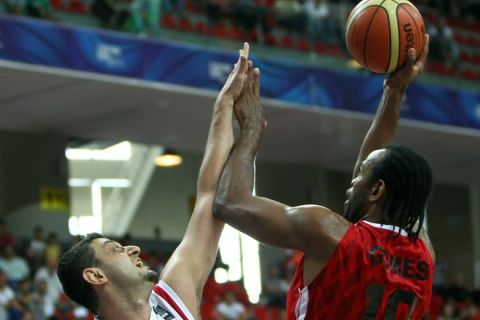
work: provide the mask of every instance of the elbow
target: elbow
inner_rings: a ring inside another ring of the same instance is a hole
[[[228,216],[227,212],[229,211],[229,206],[230,206],[224,197],[218,195],[218,193],[217,192],[213,205],[213,216],[218,219],[221,220],[225,220],[225,216]]]
[[[213,213],[214,217],[218,219],[223,221],[228,222],[230,219],[235,213],[237,205],[235,201],[230,197],[222,196],[217,193],[213,205]]]

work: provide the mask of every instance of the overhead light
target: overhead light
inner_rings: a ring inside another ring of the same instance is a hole
[[[132,150],[131,143],[127,141],[122,142],[103,149],[87,149],[71,148],[67,148],[65,152],[67,159],[72,160],[99,160],[122,161],[126,161],[131,158]]]
[[[131,181],[128,179],[120,179],[122,178],[114,179],[109,178],[105,179],[93,179],[75,178],[69,178],[68,181],[68,185],[73,188],[78,187],[90,187],[95,184],[101,187],[114,188],[127,188],[131,187]]]
[[[180,155],[171,149],[165,149],[165,151],[160,155],[156,157],[154,161],[157,166],[166,167],[171,167],[179,165],[182,163],[183,159]]]

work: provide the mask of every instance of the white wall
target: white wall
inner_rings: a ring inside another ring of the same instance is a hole
[[[162,238],[172,240],[180,240],[183,236],[185,230],[190,216],[190,209],[189,202],[191,197],[195,195],[196,185],[196,180],[201,159],[200,156],[188,155],[184,155],[184,160],[181,166],[170,168],[156,168],[149,185],[141,201],[134,219],[129,229],[129,233],[137,237],[153,237],[153,228],[157,225],[161,226]]]

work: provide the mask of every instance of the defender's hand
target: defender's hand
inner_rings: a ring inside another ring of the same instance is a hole
[[[237,100],[241,93],[244,86],[245,81],[247,78],[248,64],[249,44],[245,41],[243,49],[239,50],[239,56],[238,60],[220,92],[219,97],[221,97],[229,99],[233,102]]]

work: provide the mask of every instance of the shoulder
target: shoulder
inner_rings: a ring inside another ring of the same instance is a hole
[[[339,214],[325,207],[316,205],[305,205],[303,206],[288,208],[289,214],[293,219],[300,223],[303,227],[315,230],[319,235],[324,235],[338,241],[342,238],[346,231],[350,228],[352,224]]]
[[[330,254],[328,248],[334,250],[337,245],[341,240],[352,224],[344,218],[344,217],[325,207],[316,205],[305,205],[303,206],[288,208],[288,213],[295,222],[296,227],[299,229],[298,232],[308,239],[308,242],[312,244],[311,253],[317,253],[322,254],[322,252],[327,253],[328,257]],[[322,245],[323,249],[319,251],[319,245]]]

